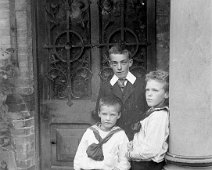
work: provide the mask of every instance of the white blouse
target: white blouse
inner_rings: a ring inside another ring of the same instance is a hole
[[[117,132],[105,143],[102,146],[103,151],[104,159],[103,161],[96,161],[88,157],[86,151],[89,145],[93,143],[99,143],[97,139],[96,139],[92,130],[88,128],[82,137],[82,138],[78,147],[74,160],[74,170],[87,169],[111,170],[115,167],[120,169],[121,170],[126,170],[130,169],[130,164],[126,156],[127,148],[127,144],[129,141],[124,131],[122,130]],[[98,130],[101,137],[104,138],[107,136],[110,131],[103,131],[98,127],[95,125],[92,126],[94,127]],[[112,131],[114,128],[110,130]]]

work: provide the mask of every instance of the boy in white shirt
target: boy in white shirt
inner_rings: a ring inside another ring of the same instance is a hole
[[[146,75],[146,84],[145,93],[147,105],[151,108],[145,113],[145,115],[134,128],[137,128],[138,132],[134,134],[134,138],[128,145],[128,150],[127,157],[131,162],[132,170],[161,170],[164,165],[164,160],[165,154],[168,149],[168,145],[167,141],[169,133],[169,112],[167,103],[168,95],[168,73],[164,71],[153,71]]]
[[[105,96],[100,99],[99,104],[99,108],[98,115],[101,119],[101,123],[98,123],[88,128],[82,137],[75,156],[74,161],[74,170],[86,170],[90,169],[101,170],[126,170],[130,169],[130,164],[126,156],[127,148],[127,144],[129,141],[124,131],[120,127],[116,126],[116,121],[120,118],[121,114],[122,103],[120,99],[114,96]]]

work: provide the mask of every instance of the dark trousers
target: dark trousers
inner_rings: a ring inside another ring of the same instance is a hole
[[[165,161],[158,163],[157,163],[153,161],[139,161],[141,162],[132,161],[131,164],[131,170],[162,170],[163,166],[165,165]]]

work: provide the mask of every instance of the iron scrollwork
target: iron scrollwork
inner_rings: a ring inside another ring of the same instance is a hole
[[[108,79],[113,73],[108,64],[108,57],[107,52],[110,47],[115,44],[120,43],[132,52],[134,63],[131,71],[137,76],[143,76],[146,69],[146,52],[148,44],[147,41],[147,20],[146,16],[147,0],[97,0],[99,13],[100,31],[99,42],[95,43],[91,43],[90,29],[92,17],[90,19],[90,4],[94,1],[86,0],[47,0],[45,9],[47,18],[49,39],[45,48],[49,49],[48,70],[47,76],[51,83],[50,92],[51,90],[51,98],[61,99],[68,98],[68,105],[72,105],[72,99],[77,99],[88,98],[91,94],[91,79],[92,75],[91,66],[91,48],[96,47],[100,48],[101,66],[101,70],[99,74],[100,78],[104,79]]]
[[[49,57],[48,62],[49,64],[47,76],[51,83],[50,89],[51,93],[51,98],[61,99],[68,98],[67,104],[71,106],[72,104],[72,99],[78,99],[90,96],[90,90],[88,89],[90,82],[92,73],[90,69],[91,67],[90,60],[90,56],[88,50],[85,50],[86,43],[89,43],[88,37],[86,33],[88,32],[88,16],[89,0],[65,0],[59,1],[53,0],[47,2],[45,9],[47,18],[49,39],[47,45],[45,46],[49,51]]]
[[[107,60],[105,57],[106,55],[108,58],[107,52],[110,47],[115,44],[119,43],[124,46],[131,51],[134,62],[133,66],[129,69],[137,76],[140,77],[144,75],[146,71],[146,56],[147,56],[146,52],[148,44],[147,39],[147,29],[146,31],[147,23],[146,13],[147,11],[146,0],[100,0],[98,4],[101,11],[101,30],[102,34],[101,39],[101,43],[105,43],[107,46],[102,48],[102,60],[100,76],[103,79],[108,79],[113,73],[109,67]]]

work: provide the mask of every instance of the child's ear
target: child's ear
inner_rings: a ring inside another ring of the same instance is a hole
[[[101,118],[100,116],[100,112],[98,110],[98,117]]]
[[[129,66],[130,68],[133,64],[133,59],[129,59]]]
[[[169,97],[169,93],[167,91],[165,94],[165,99],[168,99]]]
[[[118,118],[117,118],[118,120],[121,116],[121,112],[118,113]]]
[[[111,60],[108,60],[109,65],[112,69],[112,64]]]

